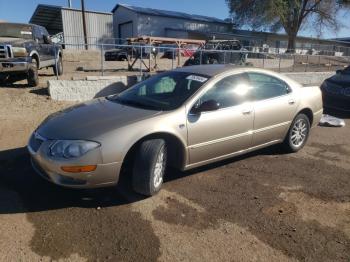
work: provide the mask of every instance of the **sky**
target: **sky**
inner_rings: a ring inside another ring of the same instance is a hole
[[[203,15],[215,17],[222,19],[229,17],[229,12],[225,0],[121,0],[121,2],[114,0],[85,0],[85,5],[87,10],[110,12],[117,3],[121,3],[143,7],[168,10],[177,11],[193,14]],[[67,6],[69,0],[12,0],[8,1],[4,0],[0,0],[0,20],[15,22],[28,22],[35,9],[38,4],[44,4],[62,6]],[[342,12],[341,13],[339,18],[346,27],[342,28],[336,32],[330,30],[324,33],[323,38],[350,37],[350,12],[346,13]],[[316,37],[318,33],[315,33],[310,26],[301,31],[299,35]],[[73,8],[80,8],[80,0],[71,0],[72,2]]]

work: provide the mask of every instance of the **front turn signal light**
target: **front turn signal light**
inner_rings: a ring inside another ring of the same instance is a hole
[[[95,170],[96,170],[97,166],[95,165],[88,165],[84,166],[62,166],[61,169],[65,172],[74,173],[91,172]]]

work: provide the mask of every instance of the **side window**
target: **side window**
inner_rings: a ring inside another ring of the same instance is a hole
[[[176,83],[174,79],[166,76],[167,77],[163,77],[156,83],[151,88],[147,88],[147,86],[145,85],[140,88],[138,92],[138,95],[142,96],[149,95],[166,94],[170,94],[174,93],[175,87],[176,87]]]
[[[33,29],[34,34],[34,38],[36,41],[37,39],[39,43],[43,43],[43,36],[41,31],[39,27],[38,26],[34,26]]]
[[[43,27],[41,28],[42,32],[42,36],[43,35],[49,36],[49,34],[47,30]]]
[[[203,95],[197,103],[197,106],[206,101],[210,100],[214,100],[220,104],[220,108],[225,108],[238,105],[250,100],[250,95],[251,87],[247,78],[246,74],[240,74],[236,75],[232,75],[224,78],[220,80],[209,90]]]
[[[291,91],[288,85],[283,81],[276,78],[275,77],[260,73],[248,73],[249,78],[251,84],[253,88],[252,91],[252,95],[255,100],[262,100],[276,97],[285,95],[289,93]]]

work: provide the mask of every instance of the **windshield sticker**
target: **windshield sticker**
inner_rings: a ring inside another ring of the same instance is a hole
[[[195,75],[190,75],[185,78],[188,80],[192,80],[200,82],[202,82],[202,83],[208,80],[209,79],[201,76]]]
[[[21,31],[21,34],[24,35],[32,35],[32,32],[28,31]]]

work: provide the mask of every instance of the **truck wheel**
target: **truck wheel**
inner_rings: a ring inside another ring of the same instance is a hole
[[[62,57],[59,57],[57,61],[57,66],[56,63],[53,67],[53,70],[55,75],[59,75],[59,76],[63,74],[63,66]]]
[[[304,114],[298,114],[293,121],[291,125],[287,135],[284,142],[284,148],[289,152],[296,152],[303,148],[307,141],[309,135],[310,129],[310,122],[308,117]]]
[[[6,75],[0,75],[0,84],[5,84],[6,83],[6,79],[7,79]]]
[[[27,74],[27,80],[28,84],[30,87],[34,87],[38,85],[39,83],[38,71],[37,62],[35,58],[32,58],[31,62],[30,67]]]
[[[167,163],[167,149],[165,141],[162,139],[152,139],[143,142],[140,146],[135,156],[135,160],[133,168],[132,179],[133,188],[136,192],[147,196],[151,196],[157,193],[160,189],[162,185],[163,181],[163,177],[166,169]]]

